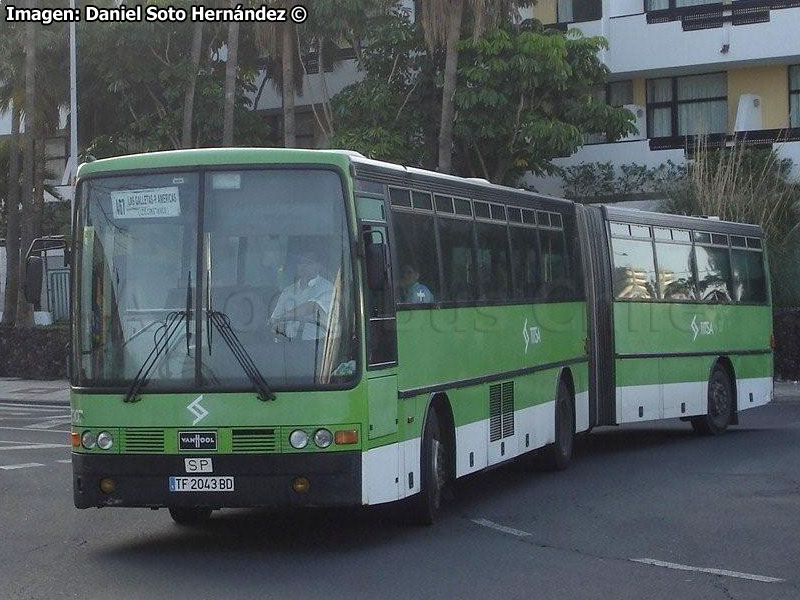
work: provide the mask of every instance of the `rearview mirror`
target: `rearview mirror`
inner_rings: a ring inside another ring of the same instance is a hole
[[[25,279],[24,286],[24,295],[27,302],[34,304],[34,308],[38,308],[41,301],[43,269],[43,261],[41,257],[37,256],[29,256],[26,261]]]

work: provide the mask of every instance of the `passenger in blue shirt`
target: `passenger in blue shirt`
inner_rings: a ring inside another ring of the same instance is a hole
[[[434,299],[433,295],[428,287],[419,281],[419,273],[413,264],[405,264],[401,272],[400,283],[404,291],[403,301],[407,303],[433,303]]]

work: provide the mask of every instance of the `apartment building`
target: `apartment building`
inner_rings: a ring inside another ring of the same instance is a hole
[[[800,176],[800,0],[735,0],[722,3],[699,0],[539,0],[535,6],[523,10],[522,18],[535,17],[545,24],[565,30],[577,29],[587,36],[602,35],[609,41],[609,49],[600,56],[611,72],[604,93],[610,103],[628,108],[634,114],[638,131],[624,140],[610,142],[602,136],[594,136],[572,156],[554,160],[562,168],[585,163],[637,164],[655,167],[670,161],[682,165],[697,133],[707,134],[710,145],[722,146],[731,143],[735,136],[743,137],[751,144],[775,147],[781,155],[794,159],[796,175]],[[310,107],[313,102],[321,102],[325,87],[330,97],[360,76],[352,59],[346,60],[332,73],[319,73],[313,63],[302,95],[297,98],[299,145],[317,147],[325,143]],[[256,108],[270,115],[279,131],[281,98],[268,82],[259,96]],[[530,177],[527,182],[546,194],[562,195],[564,191],[560,177]],[[403,2],[412,13],[414,3]]]
[[[600,56],[611,72],[605,93],[609,103],[629,108],[636,118],[638,133],[613,143],[596,136],[574,154],[554,161],[560,167],[597,162],[657,166],[668,162],[683,163],[696,134],[708,134],[709,145],[724,146],[740,136],[750,144],[775,148],[781,156],[794,159],[796,175],[800,176],[800,0],[735,0],[722,3],[699,0],[540,0],[529,12],[544,23],[566,30],[576,28],[586,36],[602,35],[609,41],[609,49]],[[539,191],[560,195],[564,185],[559,177],[529,178]]]

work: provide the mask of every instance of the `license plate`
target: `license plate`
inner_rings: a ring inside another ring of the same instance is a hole
[[[195,458],[184,458],[185,470],[188,473],[213,473],[213,463],[211,458],[199,457]]]
[[[216,477],[212,476],[173,476],[169,478],[169,488],[170,492],[230,492],[234,491],[234,477],[230,476],[220,476]]]

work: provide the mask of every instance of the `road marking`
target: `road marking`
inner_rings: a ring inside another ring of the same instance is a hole
[[[713,568],[697,567],[668,562],[649,558],[640,558],[636,559],[630,559],[631,561],[650,565],[679,570],[699,572],[750,580],[768,583],[777,583],[784,582],[784,579],[720,569]]]
[[[71,447],[67,444],[50,444],[44,443],[42,444],[32,444],[16,446],[4,447],[0,448],[0,451],[19,450],[44,449],[48,449],[59,448]]]
[[[57,463],[66,464],[71,464],[73,460],[69,459],[65,459],[63,460],[58,460],[54,461]]]
[[[472,519],[471,521],[476,524],[508,534],[520,537],[527,537],[532,535],[531,533],[505,526],[486,519]]]
[[[0,410],[22,410],[36,412],[68,411],[70,407],[64,406],[51,406],[29,405],[18,403],[0,403]]]
[[[8,465],[0,465],[0,469],[5,470],[12,470],[28,468],[33,467],[40,467],[45,465],[38,463],[22,463],[24,464]]]
[[[32,430],[27,427],[20,427],[0,426],[0,430],[5,430],[24,431],[30,433],[34,431],[38,433],[63,433],[65,434],[72,433],[68,430],[64,430],[42,429]]]
[[[67,415],[69,416],[53,418],[43,422],[32,424],[25,427],[31,429],[51,429],[51,428],[59,425],[70,424],[71,422],[71,416]]]

